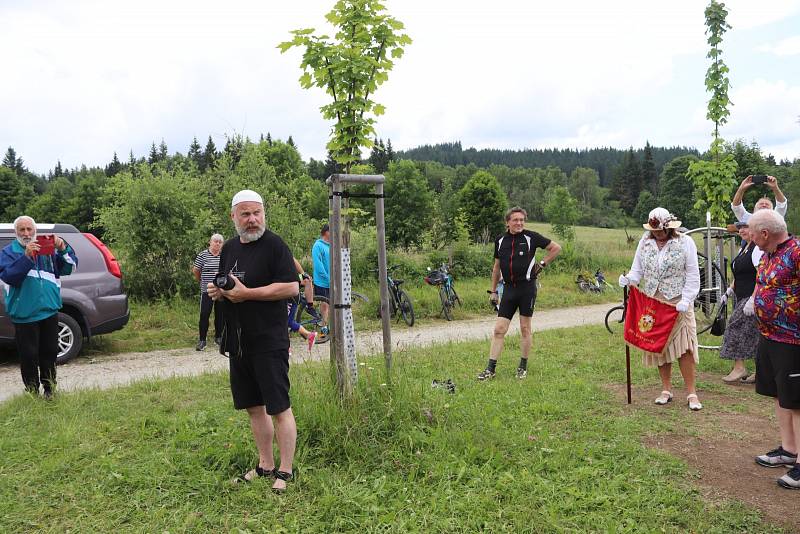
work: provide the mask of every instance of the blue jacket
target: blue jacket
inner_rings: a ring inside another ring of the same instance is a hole
[[[48,256],[38,256],[34,261],[24,254],[24,247],[15,240],[0,251],[0,279],[8,285],[5,301],[5,308],[13,323],[30,323],[43,320],[57,313],[62,306],[62,301],[60,292],[61,276],[70,274],[77,265],[77,259],[72,248],[67,244],[65,251],[58,251]]]
[[[314,285],[326,288],[330,288],[330,244],[319,238],[314,244],[312,248],[313,274]]]

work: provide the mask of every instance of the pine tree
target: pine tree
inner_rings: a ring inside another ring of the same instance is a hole
[[[201,168],[201,172],[212,168],[217,159],[219,155],[217,151],[216,147],[210,134],[203,155],[203,164]]]
[[[642,181],[643,189],[649,191],[656,197],[658,190],[658,175],[653,158],[652,147],[647,140],[644,150],[642,166]]]
[[[614,198],[620,201],[620,205],[625,212],[630,215],[633,211],[637,204],[639,195],[642,189],[642,170],[641,165],[632,147],[625,154],[622,164],[617,167],[612,185],[612,194]]]
[[[159,162],[159,154],[155,142],[152,142],[150,151],[148,159],[148,163],[151,164],[155,164],[158,160]]]
[[[272,146],[273,142],[270,134],[268,131],[266,138],[266,140],[269,146]]]
[[[203,156],[202,151],[196,136],[194,136],[188,152],[187,156],[190,160],[194,161],[198,168],[198,169],[202,169],[203,160]]]
[[[342,166],[334,160],[332,153],[329,150],[325,162],[325,176],[326,178],[334,174],[337,174],[343,172]]]
[[[122,169],[122,165],[118,158],[116,152],[114,152],[112,162],[106,167],[105,172],[106,176],[109,177],[113,176],[119,173]]]
[[[159,146],[159,154],[158,152],[159,161],[166,161],[168,156],[168,149],[166,144],[164,140],[164,138],[163,137]]]
[[[288,136],[287,143],[288,145],[294,148],[296,148],[296,146],[291,135]]]
[[[18,157],[15,150],[9,146],[2,163],[2,167],[3,166],[13,170],[18,176],[22,176],[26,171],[22,158]]]
[[[383,174],[388,168],[388,159],[385,147],[382,140],[377,139],[373,142],[373,146],[369,157],[367,161],[373,168],[376,173]]]
[[[62,166],[59,159],[58,161],[57,159],[57,163],[54,169],[53,173],[53,177],[57,178],[63,176],[64,174]]]
[[[244,143],[240,134],[235,134],[230,137],[226,137],[226,144],[223,152],[229,156],[234,166],[238,164],[241,158],[244,148]]]
[[[392,147],[390,139],[387,139],[387,143],[385,149],[387,161],[387,169],[388,167],[388,163],[390,163],[394,161],[396,161],[397,157],[395,152]]]

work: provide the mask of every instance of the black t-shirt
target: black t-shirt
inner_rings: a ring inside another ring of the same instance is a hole
[[[521,283],[526,283],[534,279],[533,269],[536,248],[544,249],[550,244],[551,240],[534,231],[524,230],[516,235],[507,232],[495,240],[494,257],[499,260],[499,264],[504,283],[514,285]]]
[[[254,354],[289,348],[287,304],[285,299],[274,301],[246,301],[235,304],[223,298],[223,317],[225,324],[224,349],[232,355],[238,354],[240,348],[243,353]],[[238,236],[229,240],[223,245],[220,255],[220,273],[232,273],[248,288],[262,287],[274,283],[297,282],[297,274],[290,250],[280,237],[267,230],[260,239],[249,243],[242,243]]]

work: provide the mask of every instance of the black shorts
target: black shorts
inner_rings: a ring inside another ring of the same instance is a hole
[[[537,293],[536,280],[515,286],[508,284],[505,285],[498,312],[498,317],[503,317],[511,320],[518,309],[520,316],[531,317],[533,313]]]
[[[315,284],[313,286],[313,293],[315,297],[319,296],[324,298],[329,301],[330,299],[330,288],[322,287]]]
[[[289,358],[288,349],[269,352],[253,354],[244,354],[230,357],[230,383],[235,409],[243,409],[256,406],[266,406],[267,414],[276,415],[291,407],[289,395],[290,384],[288,375],[289,367]]]
[[[800,345],[789,344],[770,340],[761,336],[757,350],[756,365],[756,392],[762,395],[777,398],[781,408],[788,409],[800,409]]]

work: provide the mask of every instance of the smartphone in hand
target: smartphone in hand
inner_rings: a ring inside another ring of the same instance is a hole
[[[55,253],[55,236],[50,234],[46,235],[37,235],[36,239],[38,244],[40,248],[37,255],[51,255]]]
[[[767,182],[767,175],[753,175],[752,178],[752,183],[755,185],[759,184],[763,184]]]

